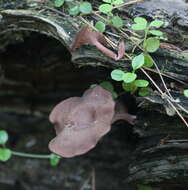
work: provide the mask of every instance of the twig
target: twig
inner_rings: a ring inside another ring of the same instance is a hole
[[[141,70],[149,79],[157,89],[160,93],[161,95],[165,94],[163,92],[158,86],[155,82],[143,68],[141,68]]]
[[[43,8],[47,10],[49,10],[58,14],[61,16],[66,17],[68,17],[68,15],[67,15],[61,11],[58,10],[50,7],[44,6]]]
[[[92,176],[92,174],[90,174],[86,180],[84,182],[80,188],[80,190],[84,190],[86,185],[88,185],[90,180]]]
[[[173,108],[182,120],[188,129],[188,124],[182,115],[173,104],[168,98],[167,100],[168,102]]]
[[[169,96],[173,101],[174,99],[170,93],[163,78],[159,69],[157,65],[153,59],[153,62],[157,70],[161,80],[166,91]]]
[[[170,98],[166,98],[166,99],[168,102],[176,112],[182,120],[188,129],[188,124],[182,115],[173,104],[170,99],[169,101],[169,99]],[[162,91],[155,82],[147,73],[143,68],[141,68],[142,72],[147,76],[157,89],[160,93],[161,95],[161,96],[165,97],[163,92]]]
[[[186,85],[186,83],[180,80],[168,75],[169,74],[161,73],[161,75],[174,80],[182,84]],[[158,74],[158,73],[159,72],[154,69],[147,67],[143,67],[144,69]]]

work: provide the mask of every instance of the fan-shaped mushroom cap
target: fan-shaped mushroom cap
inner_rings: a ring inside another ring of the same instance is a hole
[[[115,102],[113,101],[111,93],[99,86],[95,86],[97,87],[86,90],[82,97],[75,97],[69,98],[63,101],[56,106],[52,111],[49,118],[51,123],[54,124],[57,136],[49,143],[49,147],[51,151],[63,157],[71,157],[85,153],[94,147],[102,136],[106,134],[111,128],[111,122],[114,114],[114,110]]]
[[[73,51],[81,46],[81,45],[86,44],[90,44],[95,46],[102,52],[107,56],[115,60],[118,60],[122,58],[124,54],[125,50],[125,46],[124,41],[121,41],[118,47],[118,54],[117,54],[111,50],[106,47],[108,43],[104,35],[101,33],[97,31],[92,30],[87,26],[85,26],[81,28],[81,29],[77,34],[74,42],[70,49],[72,51]]]

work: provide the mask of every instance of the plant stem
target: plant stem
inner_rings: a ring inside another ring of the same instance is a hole
[[[44,159],[50,159],[51,158],[51,154],[46,155],[34,154],[25,153],[12,151],[12,155],[23,157],[33,158]]]

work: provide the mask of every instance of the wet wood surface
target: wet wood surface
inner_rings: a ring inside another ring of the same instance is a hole
[[[90,85],[94,83],[99,83],[105,80],[110,80],[110,73],[113,68],[121,68],[127,71],[130,69],[130,61],[126,60],[114,61],[101,54],[95,47],[85,46],[73,52],[69,52],[69,48],[73,41],[76,33],[79,30],[81,21],[78,17],[73,18],[59,10],[53,9],[53,1],[36,2],[28,1],[7,1],[2,0],[0,4],[0,63],[1,67],[0,74],[1,79],[0,84],[1,86],[0,97],[1,114],[4,119],[3,129],[8,124],[12,125],[9,120],[13,121],[13,115],[35,118],[40,121],[47,120],[49,112],[54,105],[61,100],[71,96],[81,95],[84,90]],[[120,180],[127,179],[132,183],[161,184],[166,188],[166,185],[172,184],[180,186],[187,183],[188,155],[187,156],[188,142],[187,143],[188,136],[187,129],[177,116],[173,112],[172,108],[168,105],[166,99],[155,92],[152,95],[145,98],[136,97],[138,104],[138,120],[134,130],[139,136],[139,140],[136,149],[128,147],[121,155],[120,163],[116,160],[120,158],[113,158],[114,154],[116,154],[114,149],[108,149],[115,162],[115,168],[119,171],[123,164],[126,171],[131,152],[134,152],[129,169],[129,177],[125,171],[125,177],[122,170]],[[142,16],[150,20],[157,18],[164,19],[167,23],[162,29],[168,36],[168,43],[174,46],[163,46],[153,55],[160,70],[164,74],[168,75],[165,80],[174,98],[179,100],[181,105],[186,109],[188,108],[188,100],[183,96],[182,89],[188,88],[188,55],[187,51],[188,47],[188,5],[182,0],[175,0],[171,4],[171,0],[159,1],[150,0],[137,5],[130,6],[127,8],[118,10],[120,15],[124,16],[127,27],[131,23],[133,18],[137,16]],[[22,189],[40,189],[38,186],[32,187],[30,180],[35,184],[37,181],[36,175],[44,175],[40,173],[37,173],[27,166],[31,163],[33,169],[42,163],[48,169],[47,163],[37,162],[26,159],[19,176],[15,176],[22,164],[22,159],[14,168],[14,160],[8,164],[10,174],[3,171],[8,167],[1,164],[3,173],[0,170],[0,182],[14,186],[17,182],[22,184]],[[54,180],[62,175],[59,169],[56,174],[48,176],[50,181],[42,181],[41,189],[49,189],[52,178],[54,176]],[[12,134],[22,134],[22,129],[17,125],[9,129]],[[159,86],[162,86],[158,74],[148,71],[155,80]],[[65,177],[64,181],[65,189],[72,189],[71,182]],[[129,53],[133,45],[125,40],[126,44],[126,51]],[[25,186],[22,177],[25,172],[29,179]],[[110,36],[107,30],[106,34],[112,41],[117,42],[117,38]],[[114,82],[116,90],[122,91],[120,85]],[[144,75],[141,72],[137,74],[144,79]],[[105,147],[99,150],[102,156]],[[109,157],[105,153],[104,162]],[[58,182],[58,188],[62,188],[61,183]],[[74,161],[77,164],[83,161],[78,160]],[[122,147],[117,143],[116,149]],[[114,34],[118,34],[117,30],[113,30]],[[31,121],[22,122],[26,125]],[[100,159],[95,154],[94,159]],[[81,172],[82,165],[77,172]],[[115,190],[115,185],[110,189]],[[91,166],[90,160],[87,166]],[[125,189],[123,186],[117,189]],[[20,147],[16,144],[14,148]],[[50,125],[45,123],[40,125]],[[105,167],[110,167],[108,163]],[[14,141],[11,145],[14,147]],[[21,145],[22,148],[27,145]],[[103,164],[102,161],[97,164]],[[99,173],[103,172],[102,168]],[[127,132],[123,132],[124,136]],[[30,129],[27,134],[30,134]],[[150,6],[156,4],[156,6]]]

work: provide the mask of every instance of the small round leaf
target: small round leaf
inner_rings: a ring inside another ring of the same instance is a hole
[[[123,82],[122,85],[123,89],[128,92],[134,93],[136,91],[138,87],[136,86],[135,86],[134,82],[128,83]]]
[[[187,97],[188,97],[188,89],[185,89],[184,92],[184,96]]]
[[[143,66],[144,64],[144,55],[142,54],[139,55],[134,57],[132,61],[132,66],[134,70],[136,70]]]
[[[151,30],[148,32],[156,36],[162,36],[163,34],[164,33],[159,30]]]
[[[105,23],[104,23],[100,21],[98,21],[97,23],[96,21],[95,28],[100,32],[104,32],[105,30]]]
[[[65,0],[55,0],[55,7],[61,7],[63,5]]]
[[[123,77],[123,81],[126,83],[130,83],[134,81],[137,77],[138,76],[134,73],[128,72],[124,74]]]
[[[71,6],[70,6],[68,10],[69,14],[73,16],[78,15],[80,11],[79,6],[75,5]]]
[[[116,0],[111,3],[114,5],[119,5],[124,3],[124,1],[122,0]]]
[[[151,52],[151,53],[156,51],[159,47],[160,46],[160,42],[157,38],[153,37],[149,38],[145,41],[144,46],[147,51],[147,52]]]
[[[4,130],[0,130],[0,145],[4,145],[8,140],[8,133]]]
[[[163,21],[159,20],[155,20],[150,23],[150,27],[154,27],[159,28],[160,27],[165,23]]]
[[[112,84],[108,81],[102,81],[104,82],[100,83],[100,87],[101,86],[105,89],[111,92],[115,89],[114,88]]]
[[[113,7],[112,5],[108,4],[103,4],[99,6],[99,11],[105,14],[107,14],[112,11]]]
[[[125,73],[121,70],[117,69],[115,71],[114,69],[111,73],[111,78],[116,81],[122,81]]]
[[[139,91],[139,96],[147,96],[151,94],[152,90],[152,89],[148,87],[143,87],[145,88],[141,88]]]
[[[51,154],[50,159],[50,165],[53,166],[57,166],[61,158],[60,156],[53,154]]]
[[[0,161],[6,162],[6,161],[10,159],[12,154],[11,150],[7,149],[2,149],[1,147],[0,152]]]
[[[147,26],[147,20],[144,18],[140,17],[136,17],[134,20],[135,24],[132,25],[132,29],[135,30],[145,30]]]
[[[80,7],[80,12],[84,14],[88,14],[92,12],[92,7],[91,3],[87,2],[82,2],[81,1],[80,5],[79,9]]]
[[[100,87],[101,86],[106,90],[110,92],[111,92],[112,96],[114,99],[117,98],[118,94],[114,91],[114,88],[112,84],[108,81],[102,81],[104,82],[100,83]]]
[[[147,87],[149,84],[150,83],[146,80],[135,80],[135,85],[138,87]]]
[[[113,26],[118,27],[116,28],[121,28],[123,25],[123,21],[119,16],[115,16],[112,18],[112,22]]]

